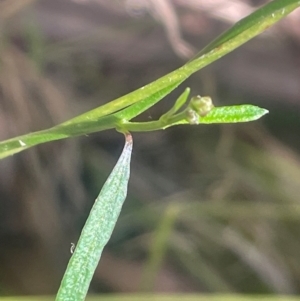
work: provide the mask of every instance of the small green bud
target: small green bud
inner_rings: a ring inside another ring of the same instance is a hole
[[[192,109],[197,112],[198,115],[202,117],[206,116],[214,107],[213,103],[210,97],[208,96],[206,96],[202,97],[198,95],[199,96],[192,97],[189,105],[191,108]]]
[[[196,111],[192,109],[188,109],[186,112],[186,120],[191,124],[195,124],[195,125],[199,124],[199,116]]]

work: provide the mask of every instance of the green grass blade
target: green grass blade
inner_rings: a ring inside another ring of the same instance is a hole
[[[153,238],[149,252],[149,257],[147,261],[143,272],[140,286],[142,291],[146,291],[151,292],[154,290],[156,278],[157,278],[159,271],[162,266],[164,258],[166,254],[168,246],[168,241],[174,228],[176,220],[180,212],[180,208],[177,204],[171,203],[167,208],[165,212],[159,225],[153,234]]]
[[[116,223],[127,194],[127,189],[130,171],[130,163],[132,148],[132,137],[128,134],[126,137],[126,142],[122,153],[116,165],[104,185],[98,197],[97,198],[83,229],[74,253],[70,260],[55,301],[62,301],[73,300],[80,301],[85,299],[90,283],[101,256],[103,249],[107,243],[111,235]]]

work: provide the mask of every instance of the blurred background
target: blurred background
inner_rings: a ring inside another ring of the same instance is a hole
[[[270,113],[259,121],[247,124],[180,126],[157,132],[134,134],[134,146],[129,194],[114,233],[104,253],[91,285],[90,292],[189,292],[287,294],[300,294],[300,19],[300,10],[295,12],[260,36],[194,75],[164,100],[141,116],[144,121],[156,119],[170,108],[178,95],[189,85],[193,94],[210,95],[216,105],[249,103],[268,108]],[[184,0],[21,0],[1,0],[0,5],[0,140],[52,126],[132,91],[179,67],[195,53],[236,22],[268,1],[262,0]],[[90,208],[123,148],[124,138],[113,130],[91,135],[41,145],[0,161],[0,295],[55,294],[70,256],[71,243],[76,243]]]

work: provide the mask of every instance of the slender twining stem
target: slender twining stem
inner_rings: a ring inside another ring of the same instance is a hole
[[[125,129],[131,132],[141,132],[154,131],[168,128],[170,126],[182,123],[182,121],[186,120],[186,115],[187,111],[185,109],[184,111],[171,117],[167,120],[160,119],[155,121],[143,122],[124,122],[120,124],[120,127]]]
[[[214,107],[211,101],[210,97],[199,97],[201,96],[192,97],[189,103],[185,109],[178,113],[177,112],[186,104],[190,90],[187,88],[179,97],[171,109],[160,117],[159,120],[146,122],[131,122],[130,114],[125,114],[123,110],[116,113],[93,120],[93,123],[87,122],[78,123],[74,125],[70,124],[61,124],[46,130],[35,132],[28,135],[24,135],[0,142],[0,159],[24,150],[36,145],[49,141],[58,140],[110,129],[115,129],[123,133],[130,132],[145,132],[165,129],[172,126],[182,124],[202,124],[225,123],[248,122],[259,118],[267,113],[267,110],[251,105],[230,106],[220,107]]]
[[[184,92],[177,99],[171,109],[160,117],[159,120],[147,122],[131,122],[123,120],[120,124],[120,128],[126,129],[128,131],[143,131],[141,132],[149,131],[153,131],[157,130],[164,129],[173,125],[177,124],[177,123],[186,119],[188,114],[187,115],[188,107],[180,113],[176,114],[186,103],[190,92],[190,88],[186,88]]]

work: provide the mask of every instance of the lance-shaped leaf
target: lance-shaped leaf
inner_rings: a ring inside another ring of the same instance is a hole
[[[248,105],[244,105],[228,106],[222,107],[218,107],[211,110],[208,114],[204,116],[199,118],[199,123],[205,124],[218,123],[234,123],[247,122],[256,120],[260,118],[269,112],[268,110],[252,105]]]
[[[252,105],[238,105],[234,106],[216,107],[204,116],[197,115],[197,124],[201,124],[234,123],[239,123],[253,121],[258,119],[268,113],[268,110]],[[196,122],[191,122],[188,117],[184,120],[182,120],[174,123],[167,126],[166,127],[172,126],[178,124],[193,124]]]
[[[99,195],[96,200],[83,229],[73,255],[70,260],[66,271],[62,280],[61,285],[55,301],[62,301],[73,300],[80,301],[85,299],[92,277],[97,266],[104,248],[111,236],[127,194],[127,189],[130,171],[130,163],[132,148],[132,138],[130,134],[126,134],[126,142],[122,153],[116,165],[104,185]]]
[[[211,110],[209,112],[205,112],[205,116],[201,116],[192,108],[188,108],[182,112],[175,115],[166,120],[162,120],[147,122],[129,122],[124,124],[124,128],[125,128],[129,131],[153,131],[158,130],[165,129],[172,126],[184,124],[206,124],[229,123],[239,123],[253,121],[258,119],[268,113],[266,109],[251,105],[237,105],[235,106],[215,107],[211,106]]]

